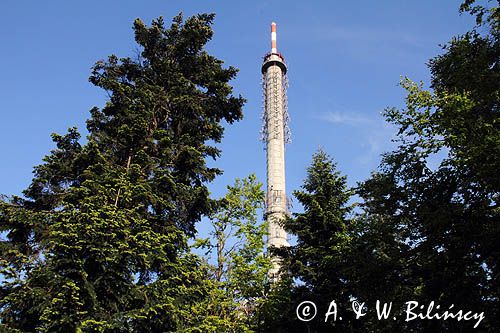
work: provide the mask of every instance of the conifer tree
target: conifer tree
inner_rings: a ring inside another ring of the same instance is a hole
[[[313,155],[312,163],[307,170],[307,176],[300,191],[295,191],[294,195],[303,207],[304,212],[293,214],[293,218],[286,220],[284,224],[288,232],[296,237],[296,244],[290,247],[288,252],[285,256],[284,267],[288,272],[284,272],[293,280],[297,282],[289,296],[285,297],[291,300],[288,317],[289,323],[285,323],[288,331],[298,332],[303,331],[320,332],[334,328],[345,329],[345,325],[340,326],[341,322],[329,321],[325,323],[323,318],[306,323],[296,321],[295,307],[304,300],[311,301],[317,305],[319,314],[326,314],[330,300],[334,300],[342,306],[348,305],[348,300],[349,293],[344,274],[346,263],[344,254],[349,246],[350,241],[348,232],[350,224],[349,214],[352,208],[347,204],[352,194],[346,183],[346,177],[341,175],[332,159],[324,152],[320,150]],[[346,314],[343,322],[349,322]]]
[[[141,50],[137,59],[110,56],[106,61],[98,61],[93,68],[90,82],[108,92],[109,100],[103,108],[93,108],[87,126],[89,134],[85,144],[80,143],[80,136],[76,128],[63,135],[52,135],[57,147],[35,168],[33,181],[22,197],[5,198],[0,205],[0,231],[7,235],[0,248],[2,282],[0,308],[0,326],[4,332],[144,332],[193,331],[201,320],[195,313],[211,288],[204,281],[208,273],[197,257],[188,252],[187,239],[195,235],[195,223],[212,212],[214,204],[205,185],[222,171],[207,166],[206,159],[216,159],[221,152],[210,142],[219,142],[223,135],[222,120],[230,124],[242,118],[243,98],[233,96],[229,81],[235,77],[237,70],[232,67],[223,68],[223,62],[207,53],[204,47],[212,37],[213,14],[201,14],[183,20],[182,15],[175,17],[170,28],[165,28],[163,18],[156,19],[149,28],[138,18],[134,23],[135,39]]]

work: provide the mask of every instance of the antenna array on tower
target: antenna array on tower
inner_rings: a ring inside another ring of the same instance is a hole
[[[262,106],[262,111],[261,115],[262,125],[260,133],[260,138],[265,144],[264,149],[267,149],[267,143],[270,126],[275,126],[281,122],[276,117],[282,117],[283,121],[282,123],[285,143],[291,143],[291,131],[289,125],[290,118],[288,111],[288,106],[287,91],[289,83],[287,74],[282,72],[281,77],[281,91],[282,107],[281,111],[277,102],[280,96],[277,95],[279,90],[278,85],[278,78],[276,73],[270,78],[266,78],[267,75],[263,72],[261,81],[263,93]],[[274,85],[273,89],[269,89],[275,94],[270,100],[274,101],[273,105],[268,105],[269,101],[268,95],[268,85]],[[272,132],[275,136],[282,131],[275,127]]]

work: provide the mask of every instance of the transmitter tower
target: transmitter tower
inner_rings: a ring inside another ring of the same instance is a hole
[[[285,230],[280,226],[280,222],[288,215],[288,198],[286,194],[285,171],[285,144],[290,142],[290,133],[288,125],[289,118],[287,108],[287,90],[288,84],[287,75],[287,67],[283,56],[277,51],[276,36],[276,23],[272,22],[271,27],[271,52],[265,55],[262,67],[263,105],[261,140],[265,143],[267,172],[267,188],[265,217],[268,222],[268,247],[284,247],[289,246]],[[280,261],[274,257],[273,266],[269,274],[272,279],[276,278],[280,268]]]

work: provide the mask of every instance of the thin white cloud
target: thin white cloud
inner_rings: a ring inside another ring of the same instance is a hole
[[[365,165],[371,164],[375,161],[380,161],[380,155],[385,152],[391,151],[395,147],[395,143],[391,140],[395,138],[396,128],[380,119],[379,121],[375,121],[360,134],[360,145],[365,150],[365,154],[360,154],[358,158],[358,163]]]
[[[357,139],[358,143],[362,150],[357,159],[358,163],[365,165],[369,165],[380,160],[380,155],[394,148],[394,144],[391,140],[395,137],[396,130],[394,126],[385,122],[382,117],[369,116],[357,113],[337,112],[330,111],[317,116],[317,119],[338,126],[347,126],[354,127],[353,132]]]
[[[338,112],[328,112],[319,116],[318,118],[325,121],[335,124],[344,124],[354,126],[366,124],[372,121],[363,115],[357,114]]]

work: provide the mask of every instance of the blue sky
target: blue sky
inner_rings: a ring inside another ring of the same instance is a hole
[[[379,163],[381,153],[390,149],[394,129],[384,123],[380,113],[387,106],[402,107],[404,95],[398,84],[401,75],[428,83],[429,73],[425,63],[443,50],[439,47],[454,35],[467,31],[473,24],[472,18],[458,13],[459,1],[233,1],[41,1],[3,0],[0,4],[0,55],[2,71],[0,77],[0,151],[2,158],[0,169],[0,194],[18,194],[30,183],[32,168],[54,147],[49,137],[52,132],[64,133],[68,127],[77,126],[85,134],[85,121],[92,106],[102,106],[106,100],[105,92],[91,85],[88,80],[92,63],[111,54],[122,56],[134,55],[136,48],[131,27],[136,16],[148,23],[155,17],[164,16],[167,22],[181,10],[187,16],[200,12],[216,12],[214,39],[208,45],[209,51],[230,65],[240,68],[239,77],[232,82],[236,93],[244,96],[248,101],[244,108],[245,120],[227,128],[221,148],[223,157],[214,163],[226,172],[209,186],[215,197],[221,195],[234,178],[256,173],[261,181],[265,181],[265,153],[259,138],[261,106],[260,69],[262,57],[270,48],[270,23],[275,20],[278,25],[278,50],[283,53],[289,66],[289,111],[291,118],[292,142],[287,148],[287,187],[289,193],[300,186],[313,152],[321,147],[336,159],[340,171],[348,176],[350,185],[367,178]]]

